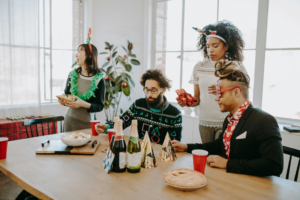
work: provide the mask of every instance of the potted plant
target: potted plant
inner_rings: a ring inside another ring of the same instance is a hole
[[[120,102],[123,95],[127,97],[129,101],[132,90],[135,86],[135,84],[130,75],[130,73],[132,70],[132,65],[140,65],[140,62],[136,59],[136,55],[132,53],[133,45],[128,39],[127,43],[127,47],[121,46],[125,52],[124,56],[118,55],[117,46],[116,47],[112,44],[105,42],[105,49],[108,50],[99,54],[109,54],[105,62],[100,69],[102,73],[105,73],[105,80],[106,88],[104,109],[106,117],[106,123],[110,124],[111,127],[113,127],[113,123],[114,117],[116,117],[118,113],[119,107]],[[122,114],[122,109],[120,109],[120,113]]]

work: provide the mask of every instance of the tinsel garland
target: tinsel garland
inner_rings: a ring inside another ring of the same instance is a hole
[[[94,91],[98,88],[96,84],[96,83],[99,78],[104,76],[104,74],[103,73],[99,73],[93,76],[92,82],[91,86],[87,92],[83,94],[78,94],[79,89],[78,88],[77,82],[78,78],[78,73],[77,73],[75,68],[70,74],[70,79],[71,79],[69,83],[71,86],[70,92],[74,95],[79,97],[81,99],[85,101],[91,98],[92,96],[95,97]]]

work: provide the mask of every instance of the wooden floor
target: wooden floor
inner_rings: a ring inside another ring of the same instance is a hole
[[[15,200],[18,195],[20,194],[23,189],[17,184],[0,171],[0,200]]]

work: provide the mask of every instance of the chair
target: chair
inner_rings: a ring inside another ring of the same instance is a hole
[[[64,121],[64,117],[62,116],[56,116],[54,117],[50,117],[46,118],[36,119],[24,120],[23,122],[23,126],[25,126],[26,131],[28,139],[29,137],[29,132],[27,128],[28,127],[30,128],[31,136],[32,137],[34,137],[32,130],[32,125],[35,125],[36,127],[37,136],[39,136],[39,134],[37,124],[41,124],[42,126],[42,135],[44,135],[44,128],[42,124],[43,123],[47,123],[48,125],[48,134],[50,134],[50,127],[49,123],[54,121],[54,130],[56,130],[55,124],[56,124],[55,122],[60,121],[60,129],[63,130],[62,127],[62,122]]]
[[[299,158],[299,160],[296,170],[294,181],[297,182],[299,169],[300,164],[300,150],[298,149],[290,148],[292,147],[283,146],[283,150],[284,154],[290,155],[289,160],[286,176],[286,179],[289,179],[289,175],[290,171],[291,163],[292,156],[297,157]]]

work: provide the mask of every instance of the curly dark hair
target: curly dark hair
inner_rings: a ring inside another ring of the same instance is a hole
[[[211,34],[209,30],[213,31],[217,31],[217,34],[226,40],[226,43],[225,43],[221,40],[224,44],[229,44],[228,45],[228,55],[227,59],[229,60],[241,62],[244,60],[243,51],[245,44],[242,38],[242,34],[240,30],[234,25],[230,22],[225,20],[224,21],[220,21],[216,24],[210,24],[206,26],[201,30],[204,31],[206,35],[210,35]],[[206,36],[203,34],[199,35],[198,50],[202,50],[204,55],[204,58],[209,58],[208,53],[207,55]]]
[[[170,82],[172,81],[170,80],[163,74],[161,70],[157,69],[150,69],[152,70],[147,70],[142,76],[140,82],[143,87],[145,87],[145,84],[146,80],[153,80],[157,81],[160,87],[163,88],[168,88],[166,89],[170,90],[171,86]]]

